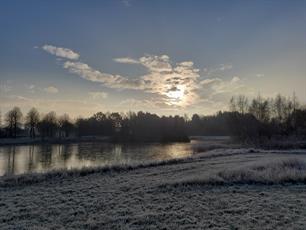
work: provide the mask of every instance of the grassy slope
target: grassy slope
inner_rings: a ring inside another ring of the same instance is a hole
[[[272,154],[230,150],[217,150],[211,152],[210,157],[205,154],[196,158],[183,161],[171,162],[146,166],[111,170],[92,170],[82,174],[73,173],[65,176],[59,172],[52,174],[50,178],[30,175],[27,180],[20,180],[14,183],[11,178],[0,185],[0,229],[13,228],[59,228],[124,229],[163,229],[176,229],[204,228],[229,229],[241,228],[246,229],[278,228],[288,229],[292,228],[305,229],[306,223],[306,186],[304,182],[284,185],[278,184],[270,185],[247,183],[231,183],[239,180],[237,172],[255,171],[256,179],[259,171],[273,171],[273,167],[279,168],[280,162],[291,162],[293,170],[298,170],[298,175],[304,175],[304,164],[295,164],[296,160],[286,160],[292,156],[285,153]],[[227,185],[213,185],[206,180],[211,181],[217,176],[228,181]],[[293,158],[306,161],[306,154],[296,153]]]

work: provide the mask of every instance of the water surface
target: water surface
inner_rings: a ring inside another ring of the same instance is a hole
[[[32,145],[4,146],[0,146],[0,176],[7,174],[19,174],[31,172],[45,172],[56,169],[66,169],[101,166],[125,163],[133,163],[157,160],[161,160],[185,157],[193,154],[194,150],[193,147],[200,141],[193,141],[190,143],[180,143],[160,144],[156,143],[150,144],[127,144],[95,143],[54,144]]]

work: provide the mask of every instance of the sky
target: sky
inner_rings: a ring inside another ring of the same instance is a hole
[[[301,103],[306,103],[306,0],[243,0],[239,1],[233,0],[202,0],[107,0],[103,1],[59,0],[46,1],[36,0],[19,1],[15,0],[1,0],[0,6],[0,109],[3,115],[14,106],[19,106],[24,113],[33,106],[43,113],[54,111],[58,114],[67,113],[74,117],[89,116],[98,111],[149,111],[160,115],[179,114],[212,114],[220,110],[226,110],[231,96],[243,94],[250,98],[260,95],[272,97],[279,93],[291,97],[294,91]]]

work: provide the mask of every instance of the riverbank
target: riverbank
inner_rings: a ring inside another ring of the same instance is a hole
[[[45,174],[31,174],[14,177],[0,178],[0,229],[25,228],[103,229],[204,229],[208,228],[217,229],[271,229],[275,228],[290,229],[306,229],[306,154],[305,150],[279,151],[272,150],[266,151],[251,149],[218,149],[183,159],[154,162],[129,166],[125,165],[102,168],[52,172]]]
[[[107,136],[81,136],[83,137],[79,137],[57,138],[39,138],[41,137],[33,138],[26,137],[10,138],[0,138],[0,146],[21,145],[47,144],[67,144],[72,143],[93,142],[98,142],[119,143],[123,144],[130,143],[187,143],[191,141],[188,137],[179,139],[171,139],[162,141],[152,140],[145,140],[147,141],[141,140],[131,140],[117,139],[113,137]]]
[[[13,138],[0,138],[0,146],[15,145],[24,145],[45,144],[66,144],[71,143],[92,142],[110,142],[110,137],[106,136],[85,136],[83,137],[78,137],[58,138],[38,138],[40,137],[34,138],[25,137]]]

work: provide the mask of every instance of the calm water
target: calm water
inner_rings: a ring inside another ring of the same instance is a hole
[[[56,169],[66,169],[99,166],[126,163],[142,162],[152,160],[161,160],[184,157],[194,154],[193,147],[198,144],[199,141],[193,141],[190,143],[152,144],[138,144],[128,145],[104,143],[88,143],[66,144],[56,144],[13,146],[4,146],[0,147],[0,176],[7,174],[20,174],[28,172],[44,172]]]

